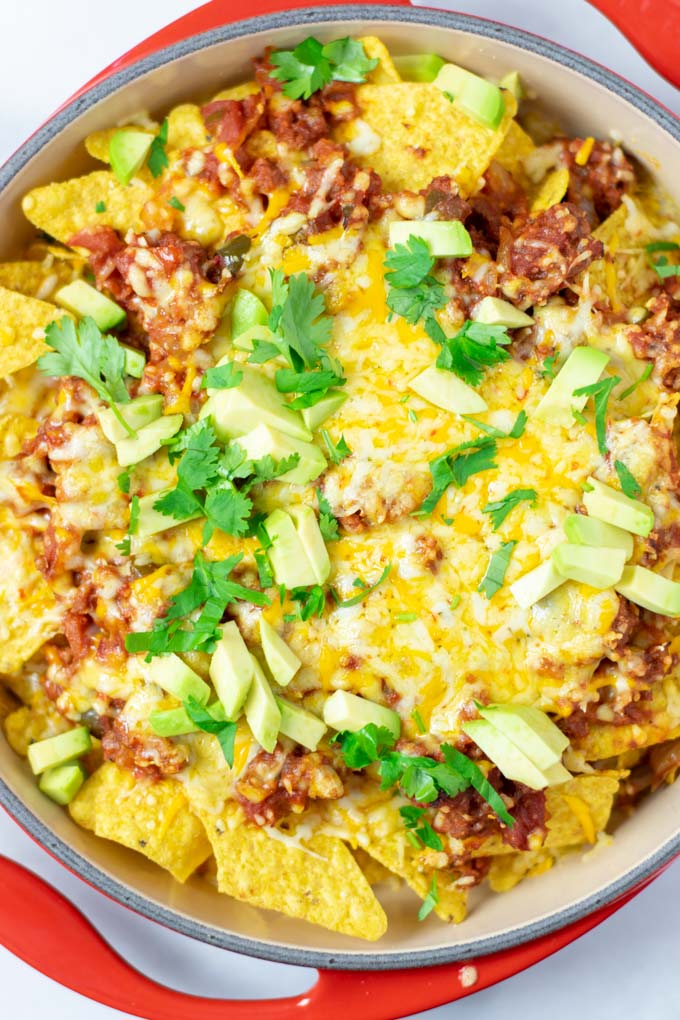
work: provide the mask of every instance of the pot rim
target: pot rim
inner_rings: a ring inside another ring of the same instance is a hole
[[[0,779],[0,805],[39,845],[80,878],[115,901],[172,930],[220,948],[279,963],[327,969],[362,970],[400,970],[461,961],[509,949],[554,932],[619,899],[680,854],[680,831],[625,874],[591,895],[538,920],[458,946],[391,952],[364,950],[334,952],[296,948],[231,933],[173,911],[136,892],[90,862],[59,837]],[[353,4],[335,7],[305,8],[256,16],[185,38],[135,62],[86,89],[64,105],[23,144],[0,169],[0,194],[42,148],[82,113],[124,85],[183,56],[199,52],[206,47],[270,29],[347,21],[393,21],[447,28],[510,44],[548,59],[599,84],[632,105],[680,143],[680,119],[644,91],[598,63],[559,44],[511,26],[472,15],[421,8]]]

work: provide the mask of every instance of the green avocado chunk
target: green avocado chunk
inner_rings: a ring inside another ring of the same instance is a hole
[[[564,751],[569,745],[569,739],[544,712],[534,707],[516,704],[494,704],[482,707],[478,706],[479,714],[490,723],[520,749],[538,769],[544,770],[559,762]]]
[[[80,762],[73,762],[47,769],[41,776],[38,784],[40,791],[59,805],[64,806],[70,803],[79,791],[87,777],[87,773]]]
[[[290,515],[278,508],[268,516],[263,525],[272,543],[268,551],[268,556],[274,575],[276,584],[283,584],[289,589],[316,584],[316,573],[306,554],[304,547]]]
[[[229,621],[221,626],[221,637],[212,656],[209,668],[210,676],[218,696],[229,719],[236,719],[244,705],[252,684],[254,672],[252,657],[235,622]]]
[[[489,407],[479,393],[451,372],[445,371],[434,366],[429,366],[408,383],[409,388],[424,399],[435,406],[455,414],[473,414],[486,411]]]
[[[154,711],[149,715],[149,723],[154,733],[159,736],[170,737],[189,734],[198,731],[199,729],[182,706],[174,709]],[[227,721],[227,716],[221,702],[217,700],[210,705],[206,706],[215,721]]]
[[[109,144],[109,157],[111,169],[118,180],[124,185],[129,184],[131,179],[141,168],[145,162],[154,138],[153,134],[142,131],[130,129],[125,129],[116,132],[111,138]]]
[[[629,532],[599,519],[579,514],[569,514],[565,520],[564,525],[564,531],[570,543],[599,548],[604,547],[623,549],[628,560],[632,555],[634,547],[633,537]]]
[[[122,343],[120,345],[124,351],[125,362],[124,367],[125,374],[133,378],[142,378],[146,364],[146,358],[145,353]]]
[[[57,304],[81,318],[91,317],[101,332],[106,332],[122,324],[126,319],[126,312],[122,307],[83,280],[76,280],[61,288],[54,294],[54,300]]]
[[[327,731],[327,727],[322,720],[303,708],[275,695],[275,700],[280,712],[280,732],[291,739],[312,751],[316,750],[319,743]]]
[[[246,719],[255,739],[270,754],[275,749],[281,722],[281,712],[270,686],[257,659],[253,655],[253,679],[244,709]]]
[[[34,774],[38,775],[50,768],[65,764],[89,752],[92,746],[89,730],[84,726],[80,726],[65,732],[29,745],[27,753],[30,766]]]
[[[260,424],[247,434],[238,437],[237,442],[251,460],[256,461],[270,455],[277,461],[295,454],[299,457],[298,464],[279,477],[279,481],[288,482],[300,485],[305,485],[315,480],[327,468],[327,461],[319,447],[312,443],[295,438],[266,424]]]
[[[121,416],[134,431],[141,429],[161,417],[163,406],[163,398],[161,394],[150,394],[135,398],[127,404],[117,404],[116,408]],[[118,419],[111,408],[103,408],[95,412],[103,433],[108,440],[115,444],[130,437],[128,433]]]
[[[329,555],[318,523],[315,511],[308,505],[299,505],[289,508],[289,513],[294,523],[299,537],[315,576],[315,582],[320,585],[324,584],[330,574],[331,566]]]
[[[191,515],[183,520],[179,520],[164,514],[154,508],[155,503],[172,490],[170,488],[156,491],[139,498],[138,503],[138,516],[134,536],[142,539],[175,527],[202,516],[200,511]]]
[[[514,70],[503,76],[498,83],[500,87],[510,92],[518,102],[523,98],[525,94],[523,84],[519,72]]]
[[[445,62],[441,57],[435,54],[410,54],[392,57],[393,62],[399,74],[403,80],[408,81],[427,83],[434,81]]]
[[[604,352],[588,346],[575,347],[568,357],[534,412],[534,418],[568,428],[574,424],[572,409],[582,411],[588,399],[587,395],[574,396],[574,390],[596,383],[609,360],[609,356]]]
[[[139,430],[136,437],[130,437],[120,440],[115,444],[118,462],[121,467],[126,467],[144,460],[160,449],[164,441],[171,438],[183,425],[183,414],[164,415]]]
[[[640,566],[626,566],[620,580],[615,586],[617,592],[636,604],[644,608],[661,615],[676,617],[680,616],[680,584],[648,569]]]
[[[555,566],[563,578],[586,584],[598,589],[610,588],[617,584],[621,578],[626,559],[625,550],[613,548],[600,548],[596,554],[591,547],[564,542],[552,552],[552,558]]]
[[[391,248],[398,244],[406,244],[411,237],[416,237],[426,242],[432,256],[437,257],[466,257],[472,254],[473,247],[470,235],[463,223],[457,220],[449,221],[425,220],[417,221],[402,220],[390,222],[389,231],[389,243]]]
[[[328,726],[340,732],[345,731],[355,732],[372,723],[386,728],[391,732],[395,739],[399,739],[401,731],[401,720],[398,714],[391,709],[346,691],[336,690],[326,701],[323,708],[323,719]]]
[[[443,91],[470,116],[481,124],[494,130],[499,127],[505,112],[505,103],[501,89],[497,85],[454,64],[447,63],[440,70],[434,80],[434,85]]]
[[[557,570],[551,559],[548,559],[510,585],[510,590],[517,603],[523,608],[527,609],[547,596],[563,584],[565,579]]]
[[[645,537],[650,533],[654,525],[654,514],[651,508],[637,499],[634,499],[590,476],[587,481],[591,489],[583,493],[583,502],[591,516],[629,532]]]
[[[328,394],[314,405],[301,410],[301,414],[304,422],[308,429],[313,432],[317,429],[341,407],[347,399],[347,394],[340,391],[330,390]]]
[[[490,761],[495,764],[506,778],[522,783],[537,791],[551,785],[556,785],[571,779],[570,773],[560,765],[557,769],[554,763],[551,767],[549,775],[532,762],[529,757],[502,732],[486,719],[482,718],[464,723],[461,728],[478,746]]]
[[[174,653],[153,657],[151,663],[145,663],[146,674],[148,679],[179,700],[183,702],[192,697],[202,705],[207,703],[210,693],[210,687],[199,675],[188,666]]]
[[[238,386],[214,393],[203,406],[199,417],[211,416],[218,438],[223,441],[244,436],[262,424],[300,440],[310,441],[313,435],[305,425],[299,412],[289,407],[273,382],[261,372],[244,364],[241,368],[243,376]]]
[[[485,297],[476,307],[472,316],[473,320],[487,325],[500,326],[507,328],[521,328],[534,324],[533,318],[507,301],[493,297]]]
[[[242,288],[237,291],[231,310],[231,330],[232,340],[256,326],[267,326],[269,314],[263,302],[252,291]]]
[[[289,646],[262,615],[260,621],[260,638],[265,659],[273,678],[279,686],[284,687],[288,685],[300,668],[301,662]]]

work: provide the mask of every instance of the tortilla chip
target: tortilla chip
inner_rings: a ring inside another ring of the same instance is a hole
[[[499,163],[520,183],[523,188],[528,189],[530,185],[530,181],[524,167],[524,160],[535,148],[533,141],[527,133],[513,120],[503,141],[494,158]]]
[[[0,286],[0,377],[7,376],[33,363],[47,349],[44,343],[44,331],[46,326],[57,317],[67,314],[52,304],[32,298]]]
[[[182,884],[211,855],[211,848],[200,822],[190,810],[181,785],[174,780],[164,780],[155,783],[147,780],[136,780],[134,776],[108,761],[88,779],[69,807],[72,818],[80,825],[95,832],[97,836],[111,840],[139,852],[171,873]]]
[[[544,211],[561,202],[565,197],[569,184],[569,170],[563,167],[555,170],[548,174],[537,190],[531,205],[531,213],[535,214]]]
[[[137,177],[127,186],[121,185],[110,171],[102,171],[36,188],[23,197],[22,206],[25,215],[34,226],[65,244],[83,228],[97,226],[109,226],[118,231],[123,232],[131,228],[136,231],[144,230],[140,216],[143,205],[152,197],[153,189]],[[99,214],[94,210],[98,202],[105,203],[105,211]]]
[[[44,301],[51,298],[55,290],[73,280],[76,276],[73,266],[66,262],[55,262],[51,260],[51,265],[45,266],[43,262],[33,261],[23,261],[0,263],[0,286],[27,296],[37,298]]]
[[[247,81],[249,82],[240,83],[222,90],[215,95],[211,101],[215,101],[232,99],[237,100],[243,99],[260,91],[259,85],[254,81]]]
[[[394,64],[391,56],[387,48],[379,38],[372,36],[367,36],[356,39],[363,45],[366,56],[370,59],[377,59],[379,63],[366,77],[367,82],[375,84],[386,84],[402,81],[401,77]]]
[[[36,567],[33,547],[29,536],[17,527],[11,515],[4,513],[0,519],[0,559],[4,565],[0,582],[0,673],[13,673],[20,669],[45,642],[58,632],[61,613],[53,593]]]
[[[197,812],[205,825],[218,864],[218,887],[220,891],[258,907],[280,911],[288,916],[305,920],[338,932],[372,941],[379,939],[387,929],[386,916],[356,861],[342,841],[336,838],[318,835],[305,842],[309,851],[273,838],[263,829],[245,823],[239,806],[231,801],[220,816],[201,811]]]
[[[361,848],[353,849],[353,855],[367,880],[371,886],[382,884],[390,884],[401,885],[400,879]]]
[[[479,189],[480,180],[503,141],[516,110],[516,100],[508,93],[504,93],[506,108],[504,119],[497,130],[488,129],[474,121],[433,84],[404,82],[384,85],[365,84],[358,87],[357,96],[363,128],[355,121],[339,125],[335,137],[352,148],[352,141],[366,131],[366,124],[375,137],[375,146],[356,145],[353,155],[360,164],[372,167],[380,174],[385,188],[392,191],[406,189],[416,191],[427,186],[434,177],[447,174],[454,177],[464,198]]]
[[[505,892],[510,890],[525,878],[535,877],[542,874],[551,869],[557,858],[557,853],[543,849],[536,851],[522,851],[509,854],[496,856],[492,860],[488,874],[489,885],[494,892]]]
[[[650,291],[658,282],[656,274],[648,262],[644,245],[657,238],[653,224],[648,219],[643,205],[635,199],[629,198],[630,207],[624,203],[593,232],[593,236],[602,241],[605,246],[605,257],[590,265],[588,272],[591,288],[600,290],[609,300],[613,310],[617,312],[623,308],[645,303]]]
[[[168,151],[204,146],[206,142],[206,131],[199,107],[193,104],[181,104],[171,110],[168,116],[168,135],[166,147]],[[150,133],[150,129],[134,125],[127,125],[123,128],[116,127],[91,133],[85,140],[85,146],[89,154],[94,158],[109,164],[109,145],[112,136],[121,130]]]
[[[72,727],[57,710],[54,704],[46,696],[42,687],[31,694],[31,704],[22,706],[9,712],[4,720],[4,729],[7,741],[16,754],[26,758],[29,745],[66,731]]]
[[[669,675],[653,685],[651,701],[647,702],[649,717],[645,723],[613,726],[605,723],[592,725],[584,737],[572,741],[574,749],[588,761],[599,761],[625,754],[629,751],[650,746],[680,736],[680,675]]]

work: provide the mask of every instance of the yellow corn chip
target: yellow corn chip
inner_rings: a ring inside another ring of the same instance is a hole
[[[61,612],[56,602],[54,595],[35,565],[35,557],[31,541],[27,533],[19,529],[11,515],[5,512],[0,519],[0,561],[4,564],[0,581],[0,673],[12,673],[18,670],[43,644],[58,631]]]
[[[227,805],[221,815],[198,812],[205,825],[218,864],[218,886],[220,891],[262,908],[280,911],[288,916],[303,919],[341,933],[374,941],[383,935],[387,926],[386,916],[356,861],[342,841],[334,837],[316,836],[306,842],[308,851],[272,838],[263,829],[245,823],[240,807],[232,802]]]
[[[69,807],[71,815],[78,824],[95,832],[97,836],[109,839],[139,852],[171,873],[178,881],[183,882],[210,856],[211,848],[200,822],[190,811],[181,784],[171,780],[156,782],[135,779],[133,775],[108,761],[89,778]]]
[[[153,130],[137,125],[126,125],[123,127],[116,127],[100,130],[92,133],[85,138],[84,144],[89,155],[98,160],[107,164],[110,164],[109,149],[109,145],[112,137],[122,130],[147,134],[151,134]]]
[[[143,228],[140,216],[143,205],[151,198],[153,192],[151,187],[137,178],[127,186],[121,185],[110,171],[101,170],[81,177],[47,185],[33,189],[23,199],[22,208],[29,221],[39,229],[65,244],[83,228],[106,225],[122,232],[130,228],[140,232]],[[105,210],[100,214],[94,210],[98,202],[104,202]]]
[[[166,147],[169,152],[188,148],[201,147],[206,144],[206,131],[199,107],[193,104],[181,104],[171,110],[168,116],[168,134]],[[110,163],[109,146],[112,136],[121,130],[150,133],[150,129],[134,125],[127,125],[123,128],[119,127],[107,129],[91,133],[85,140],[85,147],[92,157],[106,163]]]
[[[340,125],[336,133],[338,140],[349,145],[359,163],[373,167],[380,175],[386,189],[416,191],[428,185],[433,178],[447,173],[455,178],[464,197],[478,190],[480,180],[503,141],[516,110],[516,102],[510,94],[504,93],[506,111],[503,121],[497,130],[488,129],[474,121],[433,84],[404,82],[382,85],[362,84],[356,91],[363,127],[355,121]],[[367,147],[365,138],[366,124],[375,137]]]
[[[604,258],[593,263],[588,271],[591,288],[600,290],[609,300],[614,311],[618,312],[623,308],[645,303],[651,290],[659,280],[647,259],[645,245],[658,237],[642,203],[638,199],[628,198],[629,205],[623,204],[594,231],[594,236],[603,242],[605,249]]]
[[[367,81],[374,84],[385,84],[402,81],[401,77],[394,64],[391,56],[387,48],[379,38],[373,36],[359,37],[357,41],[362,44],[368,59],[376,59],[380,62],[367,76]]]
[[[538,189],[531,206],[531,210],[533,214],[544,211],[561,202],[565,197],[569,184],[569,172],[567,168],[560,168],[549,173]]]
[[[33,363],[46,349],[44,342],[44,329],[51,321],[66,313],[49,303],[38,300],[0,286],[0,376],[7,376]]]
[[[22,706],[8,714],[4,720],[4,728],[7,740],[11,748],[22,757],[26,757],[30,744],[58,734],[71,728],[69,724],[45,695],[44,690],[41,688],[31,695],[31,704]]]
[[[0,414],[0,460],[13,458],[18,455],[25,441],[35,436],[38,428],[38,422],[34,419],[22,414]]]
[[[524,160],[535,148],[533,141],[527,133],[513,120],[503,141],[494,158],[499,163],[521,184],[523,188],[528,188],[530,183],[524,167]]]
[[[505,892],[510,890],[525,878],[535,877],[546,872],[552,867],[556,860],[558,852],[542,849],[537,851],[522,851],[494,857],[491,863],[488,875],[489,885],[494,892]]]
[[[260,91],[258,84],[254,81],[250,81],[231,86],[222,90],[215,95],[212,101],[226,100],[230,99],[239,100],[256,93]]]
[[[55,290],[74,279],[76,275],[74,267],[67,262],[60,262],[52,261],[51,265],[45,266],[43,262],[31,261],[19,261],[15,262],[0,263],[0,286],[27,296],[37,298],[44,301],[51,298]]]

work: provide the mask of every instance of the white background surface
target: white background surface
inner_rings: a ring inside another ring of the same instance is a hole
[[[421,1014],[431,1020],[498,1020],[517,1017],[527,1020],[612,1020],[630,1016],[640,1020],[678,1020],[680,1011],[680,861],[633,902],[592,933],[530,971],[464,1001]],[[0,0],[0,162],[75,89],[128,48],[158,28],[197,5],[179,0],[121,0],[105,5],[86,0]],[[104,899],[55,863],[2,814],[0,818],[0,852],[17,859],[58,887],[89,916],[99,931],[129,960],[154,979],[196,994],[241,998],[275,997],[300,993],[314,982],[314,972],[242,958],[172,934]],[[460,0],[440,0],[440,5],[508,22],[566,44],[617,70],[680,113],[680,94],[650,70],[619,33],[583,0]],[[50,982],[0,948],[1,1016],[18,1020],[111,1020],[125,1015],[88,1001]]]

